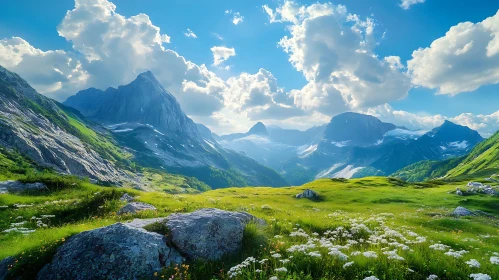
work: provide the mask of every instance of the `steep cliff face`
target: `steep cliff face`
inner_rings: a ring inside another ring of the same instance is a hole
[[[89,128],[89,124],[78,113],[55,102],[39,94],[24,80],[16,74],[11,72],[0,66],[0,145],[18,150],[29,157],[40,165],[53,168],[61,172],[77,175],[86,176],[108,182],[120,183],[132,179],[126,173],[116,167],[115,162],[122,160],[127,156],[120,149],[113,145],[112,141],[104,134],[100,134]]]

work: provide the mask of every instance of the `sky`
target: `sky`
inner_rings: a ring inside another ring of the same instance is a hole
[[[303,129],[326,123],[338,113],[353,111],[375,115],[382,120],[415,129],[430,129],[439,125],[446,119],[471,127],[487,137],[499,129],[499,1],[481,0],[360,0],[320,1],[256,0],[251,1],[151,0],[138,1],[122,0],[26,0],[4,2],[0,11],[0,65],[19,74],[41,93],[61,101],[81,90],[91,87],[104,89],[130,83],[141,72],[151,70],[164,87],[175,96],[188,116],[219,134],[245,131],[258,121],[287,128]]]

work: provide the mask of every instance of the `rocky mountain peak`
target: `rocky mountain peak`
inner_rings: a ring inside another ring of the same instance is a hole
[[[267,128],[266,127],[262,122],[258,122],[248,131],[247,135],[254,135],[267,136],[268,134]]]
[[[466,126],[459,125],[447,120],[440,126],[435,128],[426,134],[428,136],[438,140],[448,142],[457,141],[461,141],[465,140],[472,143],[477,143],[483,140],[483,139],[478,132]]]

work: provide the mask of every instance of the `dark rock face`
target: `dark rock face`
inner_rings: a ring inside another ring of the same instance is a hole
[[[165,238],[160,234],[148,232],[142,229],[118,223],[110,226],[80,233],[72,237],[58,249],[51,263],[44,267],[39,273],[37,279],[43,280],[54,279],[138,279],[151,278],[155,272],[161,270],[161,267],[183,263],[183,257],[174,249],[167,246]]]
[[[372,116],[349,112],[333,117],[324,132],[323,139],[331,141],[340,142],[349,141],[348,145],[371,145],[382,139],[386,132],[396,129],[396,125],[381,122],[380,120]]]
[[[200,210],[186,214],[172,214],[166,219],[166,224],[170,231],[169,237],[177,249],[185,256],[191,259],[217,260],[225,255],[235,253],[241,249],[242,241],[245,225],[251,221],[254,221],[261,224],[265,222],[245,212],[232,212],[215,209],[202,209]]]

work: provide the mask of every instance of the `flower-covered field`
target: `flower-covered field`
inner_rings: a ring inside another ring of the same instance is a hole
[[[265,228],[252,223],[246,227],[242,251],[236,256],[229,256],[218,262],[193,262],[169,268],[150,276],[153,279],[391,279],[499,279],[499,197],[482,194],[462,196],[454,194],[456,187],[463,187],[468,182],[437,182],[421,184],[410,184],[382,177],[350,180],[338,180],[322,179],[300,187],[220,189],[199,194],[174,195],[158,192],[143,192],[127,189],[116,189],[80,184],[42,194],[0,194],[0,260],[12,255],[17,261],[11,268],[13,275],[22,279],[32,279],[43,265],[49,262],[56,248],[70,236],[82,231],[136,218],[164,217],[174,212],[189,212],[206,207],[237,211],[246,211],[267,221]],[[125,204],[118,199],[126,192],[140,201],[154,205],[158,210],[133,215],[117,216],[116,211]],[[450,214],[458,206],[484,211],[487,215],[456,218]],[[322,198],[317,200],[297,199],[293,196],[308,188],[316,191]]]

